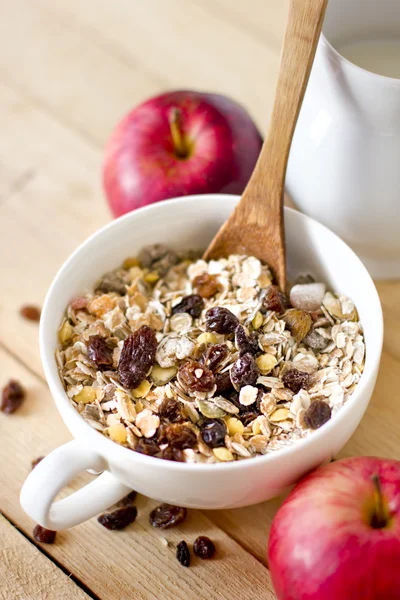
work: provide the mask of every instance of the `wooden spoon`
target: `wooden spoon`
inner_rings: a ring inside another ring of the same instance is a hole
[[[230,217],[215,236],[204,255],[205,259],[225,257],[231,254],[243,254],[255,256],[271,267],[282,290],[285,286],[286,271],[283,208],[284,185],[289,152],[298,116],[305,92],[314,58],[328,0],[291,0],[288,21],[284,40],[275,99],[269,130],[253,173],[239,203]]]

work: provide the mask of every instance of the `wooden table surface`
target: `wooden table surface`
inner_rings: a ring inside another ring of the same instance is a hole
[[[218,558],[184,570],[175,559],[173,546],[163,546],[160,533],[149,526],[147,515],[154,502],[144,498],[138,500],[139,519],[124,532],[108,532],[94,520],[57,535],[56,544],[37,547],[32,541],[33,522],[22,512],[17,496],[33,458],[47,453],[71,437],[54,407],[40,364],[37,325],[20,319],[19,308],[24,303],[42,304],[47,289],[58,268],[81,241],[110,219],[102,194],[100,175],[104,144],[117,120],[132,106],[155,93],[174,88],[195,88],[226,93],[246,106],[264,132],[273,97],[288,0],[22,0],[0,4],[0,352],[0,385],[11,377],[19,379],[29,392],[22,410],[10,416],[0,414],[0,524],[0,600],[58,599],[145,600],[193,599],[216,600],[274,599],[265,559],[268,530],[280,500],[244,509],[215,512],[190,511],[190,518],[180,527],[164,533],[173,544],[183,538],[192,540],[199,534],[209,535],[218,545]],[[368,413],[341,455],[374,454],[400,458],[398,390],[400,386],[400,283],[382,283],[378,285],[384,309],[386,330],[383,359],[378,383]],[[91,476],[86,474],[70,486],[75,489]]]

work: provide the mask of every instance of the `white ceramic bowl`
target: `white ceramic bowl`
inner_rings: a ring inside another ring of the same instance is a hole
[[[355,301],[364,327],[367,348],[365,369],[354,395],[333,419],[306,439],[269,455],[236,462],[207,465],[180,463],[162,460],[137,453],[114,443],[89,426],[70,404],[58,375],[54,354],[57,343],[57,331],[67,305],[72,298],[87,291],[103,273],[116,267],[126,256],[133,255],[145,245],[160,241],[177,249],[204,248],[232,211],[239,198],[225,195],[205,195],[175,199],[141,209],[110,223],[92,236],[78,248],[59,271],[48,293],[42,313],[40,328],[41,354],[46,377],[59,412],[75,439],[51,453],[28,476],[21,493],[21,503],[25,511],[38,523],[51,529],[61,529],[73,526],[94,516],[121,498],[132,488],[150,497],[177,505],[207,509],[233,508],[257,503],[278,495],[306,472],[336,455],[353,433],[365,412],[375,384],[382,346],[383,324],[380,302],[374,285],[367,271],[352,250],[334,234],[311,218],[290,209],[285,208],[289,277],[306,270],[312,272],[336,291],[347,294]],[[54,497],[72,478],[85,469],[105,471],[92,482],[67,498],[53,504]]]

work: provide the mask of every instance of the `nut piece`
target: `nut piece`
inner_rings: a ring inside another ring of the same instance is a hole
[[[156,386],[163,386],[173,379],[177,372],[177,368],[176,366],[164,368],[157,365],[155,365],[152,369],[150,374],[150,378]]]
[[[312,319],[310,315],[306,312],[302,310],[296,309],[290,309],[284,314],[283,319],[286,323],[287,327],[292,334],[298,342],[302,341],[307,335],[311,328],[312,324]]]
[[[139,429],[145,438],[151,438],[156,432],[160,424],[160,420],[159,416],[154,413],[149,409],[145,409],[137,415],[135,424]]]
[[[256,358],[256,363],[261,373],[261,374],[265,375],[269,373],[276,365],[277,363],[277,359],[271,354],[263,354]]]

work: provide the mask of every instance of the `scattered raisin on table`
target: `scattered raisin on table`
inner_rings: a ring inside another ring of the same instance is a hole
[[[183,312],[187,313],[194,318],[198,318],[201,314],[204,307],[204,301],[202,297],[196,294],[192,294],[185,297],[176,305],[172,309],[172,314],[183,313]]]
[[[261,352],[258,343],[258,339],[257,334],[253,333],[248,336],[243,326],[239,325],[235,331],[235,344],[241,356],[248,353],[254,355]]]
[[[165,503],[163,503],[152,510],[149,516],[149,521],[152,526],[158,528],[165,529],[170,528],[179,524],[183,522],[187,516],[187,512],[186,508],[180,507]]]
[[[203,559],[208,559],[212,557],[215,553],[216,549],[214,544],[211,539],[205,536],[199,536],[195,541],[193,545],[194,554]]]
[[[153,456],[161,451],[159,446],[155,440],[151,439],[144,438],[140,438],[136,444],[135,451],[149,456]]]
[[[331,409],[329,405],[325,402],[321,400],[315,400],[310,406],[307,410],[304,415],[304,420],[307,426],[312,429],[317,429],[323,425],[330,420],[331,416]]]
[[[169,446],[163,450],[161,454],[161,459],[167,460],[171,460],[177,462],[184,462],[184,456],[181,449],[171,446]]]
[[[284,374],[282,379],[285,386],[296,394],[302,389],[307,389],[310,385],[312,379],[310,373],[300,371],[294,368],[289,370]]]
[[[160,427],[157,440],[159,444],[167,443],[171,446],[180,450],[194,448],[197,442],[197,438],[196,434],[189,424],[183,423],[174,423]]]
[[[105,513],[98,516],[98,522],[108,530],[121,530],[125,528],[130,524],[136,520],[137,514],[137,508],[130,504],[128,504],[109,513]]]
[[[133,489],[130,493],[123,498],[118,503],[119,506],[129,506],[135,501],[137,494],[138,493],[134,490]]]
[[[265,311],[270,310],[277,312],[278,314],[282,314],[290,305],[288,298],[282,293],[277,285],[271,284],[265,291],[263,295],[262,302],[262,307]]]
[[[203,273],[195,278],[193,282],[193,286],[201,297],[208,299],[217,293],[218,287],[217,279],[215,275],[211,275],[207,273]]]
[[[232,383],[236,390],[238,390],[242,387],[248,385],[254,386],[256,384],[259,374],[259,370],[253,357],[249,352],[238,359],[233,365],[230,371],[230,376]]]
[[[206,313],[206,327],[207,331],[215,332],[221,334],[229,334],[234,332],[239,322],[238,318],[229,310],[223,307],[218,306],[208,309]]]
[[[90,336],[87,345],[87,350],[89,359],[93,361],[100,370],[106,370],[113,367],[113,351],[107,344],[105,339],[99,335],[93,335],[95,336]]]
[[[186,542],[183,539],[177,546],[176,553],[176,557],[180,564],[185,567],[189,567],[190,563],[190,552]]]
[[[154,365],[157,346],[157,341],[156,336],[153,330],[144,324],[136,331],[125,339],[121,353],[118,367],[118,371],[122,385],[130,389],[136,389],[145,378],[150,368]]]
[[[229,350],[227,345],[222,343],[223,344],[215,344],[207,347],[200,358],[200,362],[203,364],[213,372],[216,370],[229,354]]]
[[[126,286],[124,281],[117,273],[113,272],[109,272],[104,275],[96,286],[95,291],[99,291],[105,293],[114,292],[124,296],[127,292]]]
[[[180,403],[175,400],[171,398],[165,398],[162,402],[159,408],[159,415],[161,419],[168,420],[173,423],[178,422],[182,420],[182,415]]]
[[[222,373],[216,374],[216,384],[217,388],[216,391],[216,395],[224,395],[232,391],[233,389],[229,370]]]
[[[32,459],[31,466],[32,470],[43,460],[44,456],[40,456],[33,460]]]
[[[56,531],[50,530],[43,527],[39,525],[36,525],[33,531],[33,536],[36,541],[42,543],[46,543],[50,544],[54,543],[56,536]]]
[[[37,322],[40,321],[41,311],[37,306],[31,305],[25,305],[21,307],[20,311],[20,315],[24,318],[28,320]]]
[[[216,419],[207,419],[200,427],[200,435],[205,444],[211,448],[215,448],[224,446],[225,442],[225,437],[227,433],[227,429],[224,421]]]
[[[208,392],[212,390],[215,384],[215,378],[211,370],[204,366],[200,362],[189,360],[180,367],[178,371],[177,378],[180,384],[186,391],[193,392]]]
[[[3,388],[2,393],[2,398],[0,408],[1,411],[8,414],[14,413],[20,406],[24,400],[25,396],[25,392],[20,383],[16,380],[10,380],[7,385]]]

